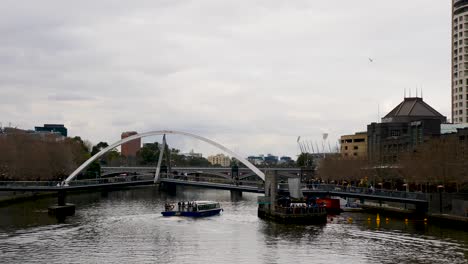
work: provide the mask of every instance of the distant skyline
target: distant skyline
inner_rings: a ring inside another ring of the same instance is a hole
[[[64,123],[72,137],[78,135],[96,144],[100,141],[116,142],[123,131],[179,130],[193,133],[212,139],[245,156],[260,154],[288,155],[295,158],[299,151],[297,136],[321,144],[322,134],[326,133],[333,148],[340,135],[364,131],[368,123],[375,122],[403,100],[404,91],[423,89],[425,101],[445,116],[451,119],[451,1],[445,1],[317,1],[304,0],[290,1],[264,0],[260,1],[172,0],[130,2],[124,1],[86,1],[74,2],[52,1],[29,2],[4,0],[0,13],[0,71],[0,122],[27,129],[47,123]],[[207,156],[221,152],[193,140],[169,136],[168,143],[185,153],[193,149]]]

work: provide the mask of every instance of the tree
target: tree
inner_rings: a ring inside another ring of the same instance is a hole
[[[412,183],[416,185],[421,189],[427,190],[432,185],[431,191],[435,191],[434,186],[442,185],[453,190],[459,189],[464,186],[468,185],[468,143],[461,139],[455,134],[438,138],[434,138],[419,146],[413,151],[402,154],[399,164],[401,173],[408,183]]]
[[[301,153],[298,157],[296,163],[297,166],[302,167],[308,167],[313,166],[314,162],[312,154],[308,153]]]
[[[98,144],[92,147],[91,155],[93,156],[99,152],[103,149],[109,146],[108,143],[104,142],[99,142]]]

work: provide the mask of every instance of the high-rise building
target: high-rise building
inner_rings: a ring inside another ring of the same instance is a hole
[[[137,153],[140,150],[141,146],[141,138],[139,138],[128,142],[121,145],[121,152],[122,156],[129,157],[135,157]],[[121,139],[123,139],[136,134],[138,133],[134,131],[130,131],[128,132],[123,132],[121,135]]]
[[[452,123],[461,123],[468,122],[468,44],[468,1],[464,0],[452,0],[452,58],[451,56],[452,64],[452,88],[451,92],[452,98],[451,100],[452,104]]]

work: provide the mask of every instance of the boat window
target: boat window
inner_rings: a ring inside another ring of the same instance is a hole
[[[198,205],[198,210],[206,210],[215,209],[219,207],[218,204],[201,204],[203,205]]]

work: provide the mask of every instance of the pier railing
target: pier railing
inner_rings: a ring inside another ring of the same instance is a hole
[[[325,191],[333,193],[348,193],[368,195],[377,196],[397,198],[411,199],[418,200],[427,200],[427,194],[420,192],[408,192],[389,190],[383,189],[379,189],[360,187],[345,186],[329,184],[308,184],[304,186],[303,190],[314,190]]]

